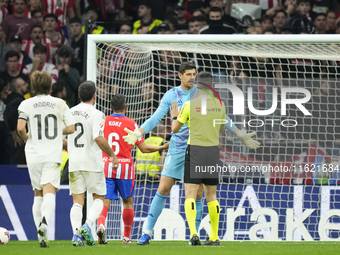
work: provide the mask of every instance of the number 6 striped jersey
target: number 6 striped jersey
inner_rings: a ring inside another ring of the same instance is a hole
[[[106,178],[127,179],[134,179],[134,166],[133,161],[131,155],[131,151],[134,146],[126,144],[122,137],[126,135],[125,128],[132,130],[139,129],[137,123],[123,114],[111,114],[105,118],[104,136],[107,140],[109,144],[112,148],[120,164],[117,170],[112,169],[111,162],[109,156],[102,152],[103,160],[105,165],[104,170]],[[143,137],[140,137],[135,144],[136,146],[144,141]]]
[[[93,105],[86,103],[80,103],[71,109],[71,113],[75,121],[75,133],[68,135],[69,168],[69,172],[80,171],[103,172],[103,166],[101,150],[95,141],[95,138],[99,137],[103,137],[103,132],[105,119],[105,115],[100,111],[97,110]]]

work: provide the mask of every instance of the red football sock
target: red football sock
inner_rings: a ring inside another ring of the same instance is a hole
[[[130,237],[130,234],[133,222],[134,216],[134,210],[132,209],[124,209],[123,212],[124,230],[124,237]]]
[[[109,209],[104,205],[101,214],[97,220],[98,225],[99,227],[102,223],[103,226],[105,226],[105,222],[107,215]]]

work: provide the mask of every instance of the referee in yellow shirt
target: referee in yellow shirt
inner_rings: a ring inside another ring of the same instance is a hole
[[[198,90],[197,88],[198,96],[185,103],[182,108],[180,113],[178,113],[177,102],[173,102],[171,108],[171,114],[173,119],[172,128],[172,133],[177,133],[184,123],[188,123],[189,133],[188,145],[186,150],[184,180],[185,190],[185,212],[190,230],[192,245],[201,245],[195,225],[196,211],[195,199],[199,184],[203,183],[208,207],[211,225],[211,233],[209,238],[203,245],[220,245],[218,238],[218,231],[220,210],[220,206],[216,196],[217,185],[219,184],[219,175],[218,171],[219,157],[219,132],[224,131],[224,124],[218,124],[214,120],[226,119],[225,105],[214,99],[206,93],[206,89],[202,85],[206,84],[210,86],[213,84],[213,78],[211,74],[206,72],[200,72],[197,76]],[[245,130],[238,130],[234,124],[231,131],[249,148],[256,149],[261,145],[250,137],[257,133],[254,132],[247,134]],[[206,110],[205,115],[203,111],[204,104]]]

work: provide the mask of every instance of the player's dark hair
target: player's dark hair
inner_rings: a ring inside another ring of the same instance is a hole
[[[213,77],[209,72],[201,71],[203,72],[199,72],[196,77],[197,77],[198,86],[199,85],[207,85],[212,86],[213,84]]]
[[[43,53],[47,54],[47,49],[45,45],[41,44],[36,44],[33,48],[33,54],[45,54]]]
[[[51,96],[56,97],[57,97],[58,93],[62,92],[65,86],[64,83],[63,83],[59,81],[57,82],[52,85],[52,89]]]
[[[52,13],[50,13],[46,14],[43,18],[44,22],[47,18],[54,18],[56,22],[58,22],[58,18],[57,15],[56,15]]]
[[[184,74],[186,70],[190,70],[195,69],[196,71],[196,67],[193,63],[189,62],[184,62],[180,65],[179,70],[179,71],[182,75]]]
[[[19,61],[20,57],[19,53],[13,50],[11,50],[7,52],[5,56],[5,61],[8,61],[8,59],[13,57],[17,57],[17,61],[18,59]]]
[[[115,94],[117,95],[113,95],[111,101],[111,105],[113,112],[123,112],[125,108],[126,103],[125,98],[125,96],[121,94]]]
[[[78,93],[79,97],[82,102],[88,102],[92,99],[96,92],[96,86],[94,82],[90,81],[85,81],[80,85],[78,89]]]
[[[74,23],[80,23],[78,24],[82,25],[81,19],[78,17],[74,17],[70,19],[69,23],[70,25]]]

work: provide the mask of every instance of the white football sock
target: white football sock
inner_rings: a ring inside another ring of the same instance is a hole
[[[43,200],[41,207],[41,213],[42,219],[44,216],[47,224],[48,224],[53,215],[54,215],[55,211],[55,204],[56,206],[55,199],[55,194],[49,193],[48,193],[44,195]]]
[[[72,227],[73,233],[79,235],[79,233],[81,226],[82,217],[83,211],[83,207],[78,203],[74,203],[70,211],[70,219]]]
[[[100,199],[95,199],[92,204],[89,210],[87,217],[86,223],[91,227],[93,223],[97,220],[101,213],[103,209],[104,204],[102,200]]]
[[[42,219],[41,208],[43,200],[43,197],[37,196],[35,196],[34,199],[32,208],[32,212],[35,225],[38,230],[40,223]]]

